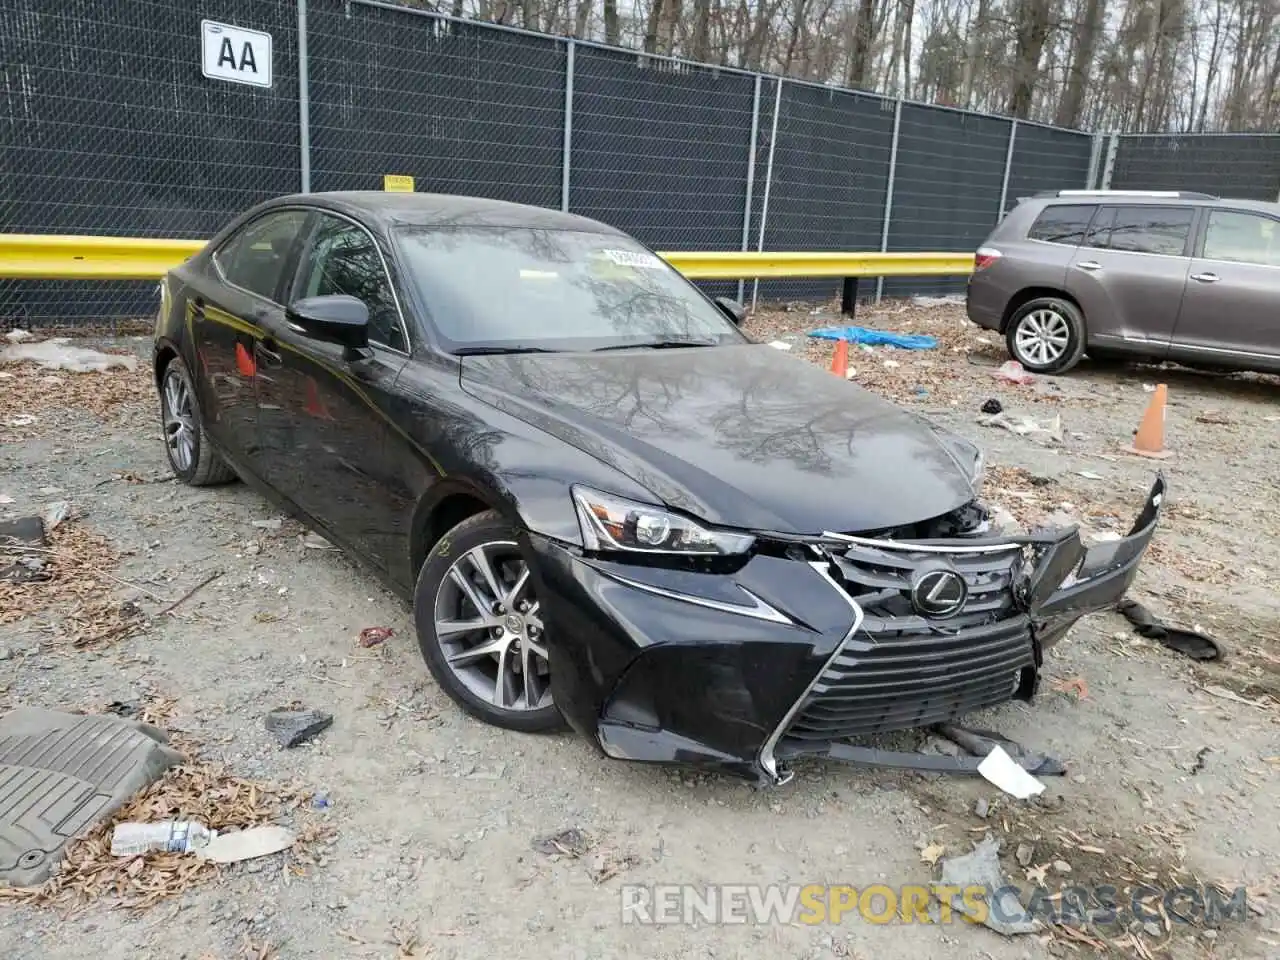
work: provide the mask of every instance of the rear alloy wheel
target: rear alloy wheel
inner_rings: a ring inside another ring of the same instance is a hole
[[[190,377],[182,361],[175,357],[166,367],[161,381],[160,392],[162,425],[166,451],[172,471],[179,480],[191,486],[200,486],[225,483],[236,478],[234,472],[208,443],[205,436],[200,409]]]
[[[542,614],[525,558],[511,527],[491,510],[463,521],[434,545],[418,577],[414,607],[419,644],[429,669],[448,695],[471,715],[499,727],[529,732],[557,729],[564,724],[553,702],[550,687],[550,663]]]
[[[1025,369],[1038,373],[1062,373],[1074,367],[1083,356],[1085,344],[1085,329],[1084,318],[1074,303],[1058,297],[1045,297],[1032,300],[1018,308],[1010,321],[1006,336],[1009,352]]]

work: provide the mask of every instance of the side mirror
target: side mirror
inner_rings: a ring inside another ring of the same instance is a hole
[[[745,307],[738,301],[729,297],[721,296],[715,298],[714,303],[735,325],[740,326],[747,316]]]
[[[286,319],[303,330],[307,335],[316,339],[341,345],[351,351],[365,350],[368,344],[369,313],[366,304],[357,298],[347,295],[327,295],[304,298],[296,301],[287,308]]]

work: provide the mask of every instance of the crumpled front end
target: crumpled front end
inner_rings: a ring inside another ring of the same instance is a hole
[[[1035,691],[1044,650],[1062,637],[1081,616],[1114,605],[1126,593],[1152,537],[1165,495],[1165,481],[1159,476],[1127,537],[1086,548],[1075,528],[1011,537],[902,541],[827,535],[821,549],[829,560],[832,577],[862,614],[857,625],[832,655],[765,744],[759,759],[763,771],[777,781],[783,778],[781,763],[790,757],[821,754],[835,741],[946,722],[1015,697],[1029,700]]]
[[[569,723],[614,758],[712,767],[774,785],[786,781],[788,759],[823,755],[847,739],[953,721],[965,713],[1034,694],[1044,651],[1084,614],[1109,607],[1126,593],[1155,529],[1166,487],[1161,476],[1127,537],[1086,548],[1074,529],[1015,536],[988,537],[971,515],[930,526],[935,538],[921,540],[918,529],[867,537],[830,533],[812,539],[759,534],[757,548],[733,568],[699,571],[613,561],[532,536],[540,597],[557,626],[551,691]]]

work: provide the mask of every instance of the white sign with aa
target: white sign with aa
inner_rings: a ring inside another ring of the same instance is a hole
[[[209,20],[202,20],[202,73],[207,78],[266,87],[272,86],[272,38],[269,33],[241,28]]]

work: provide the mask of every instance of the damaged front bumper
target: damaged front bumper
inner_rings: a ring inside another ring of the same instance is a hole
[[[1083,615],[1112,606],[1126,593],[1157,524],[1166,489],[1161,475],[1127,536],[1086,548],[1075,528],[1004,537],[959,537],[942,540],[889,540],[833,534],[791,544],[787,555],[756,555],[733,573],[714,574],[621,564],[582,555],[545,539],[530,538],[539,562],[539,596],[558,624],[551,691],[567,720],[614,758],[715,767],[773,785],[788,780],[787,760],[804,756],[840,756],[835,746],[853,738],[946,722],[1015,697],[1032,698],[1045,651]]]

